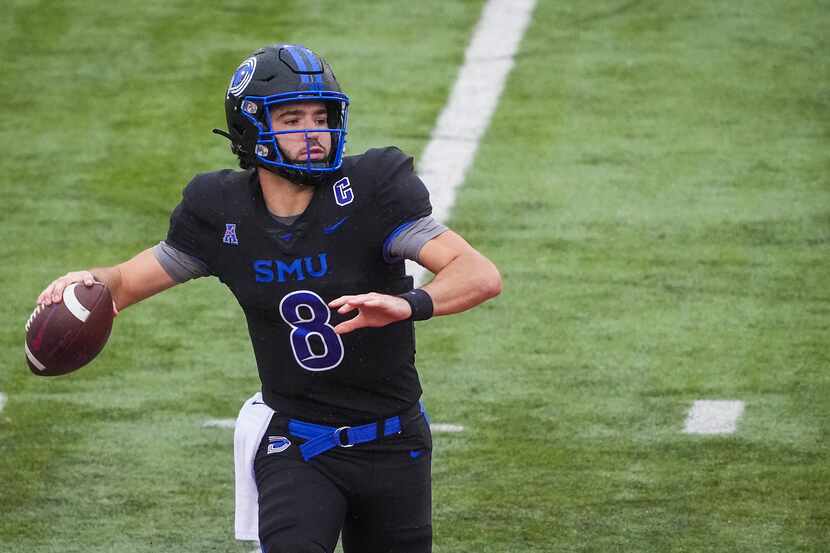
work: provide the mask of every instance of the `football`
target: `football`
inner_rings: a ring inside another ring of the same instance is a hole
[[[88,287],[81,283],[74,283],[65,288],[62,301],[47,306],[39,305],[33,312],[26,325],[25,355],[28,366],[36,376],[53,376],[62,375],[76,370],[90,362],[102,350],[110,335],[114,317],[112,298],[109,290],[101,283],[97,282]]]

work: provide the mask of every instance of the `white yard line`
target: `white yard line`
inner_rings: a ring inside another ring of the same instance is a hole
[[[684,432],[690,434],[733,434],[736,430],[738,420],[744,412],[744,402],[736,400],[697,400],[692,406],[685,421]]]
[[[464,431],[464,426],[455,424],[441,423],[430,423],[430,428],[433,433],[458,433]]]
[[[202,427],[207,428],[223,428],[234,429],[235,425],[236,419],[209,419],[202,422]]]
[[[449,99],[440,115],[418,165],[418,173],[428,186],[433,207],[433,217],[441,223],[447,220],[454,202],[457,188],[462,184],[466,173],[473,161],[481,138],[488,127],[501,95],[507,77],[514,64],[514,57],[532,15],[536,0],[489,0],[483,10],[465,54],[465,61],[460,70]],[[407,261],[407,271],[420,283],[427,271],[415,263]]]
[[[2,412],[5,406],[7,401],[7,397],[5,393],[0,392],[0,412]]]
[[[446,423],[431,423],[430,428],[433,433],[457,433],[462,432],[466,429],[462,425]],[[235,419],[210,419],[203,421],[201,426],[204,428],[213,428],[234,429],[235,425]],[[2,402],[0,402],[0,409],[2,406]]]

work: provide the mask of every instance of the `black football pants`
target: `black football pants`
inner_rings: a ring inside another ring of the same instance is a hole
[[[429,426],[423,415],[417,414],[408,421],[402,418],[403,429],[400,434],[386,437],[379,441],[326,451],[307,462],[303,460],[298,447],[303,441],[288,434],[288,418],[274,414],[257,452],[254,465],[259,495],[259,535],[263,553],[333,553],[341,530],[344,553],[430,553],[432,538],[431,515],[431,466],[432,444]],[[285,449],[286,441],[278,437],[288,438],[292,444]]]

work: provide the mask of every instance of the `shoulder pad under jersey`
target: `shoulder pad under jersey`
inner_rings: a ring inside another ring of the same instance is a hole
[[[223,218],[229,206],[237,203],[234,197],[247,195],[247,189],[246,185],[250,177],[250,171],[221,170],[216,172],[202,173],[195,176],[185,188],[183,192],[183,203],[188,210],[201,219],[210,222]]]

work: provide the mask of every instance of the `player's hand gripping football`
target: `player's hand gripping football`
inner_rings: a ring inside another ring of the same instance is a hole
[[[88,287],[92,286],[95,281],[95,279],[91,272],[85,270],[67,273],[55,280],[44,289],[37,298],[37,304],[48,305],[62,301],[64,289],[72,283],[81,282]]]
[[[369,327],[380,327],[409,318],[411,314],[411,309],[408,302],[400,297],[372,292],[366,294],[342,296],[330,302],[329,307],[341,314],[346,314],[358,309],[358,315],[335,326],[334,329],[337,334],[344,334],[360,328]]]

